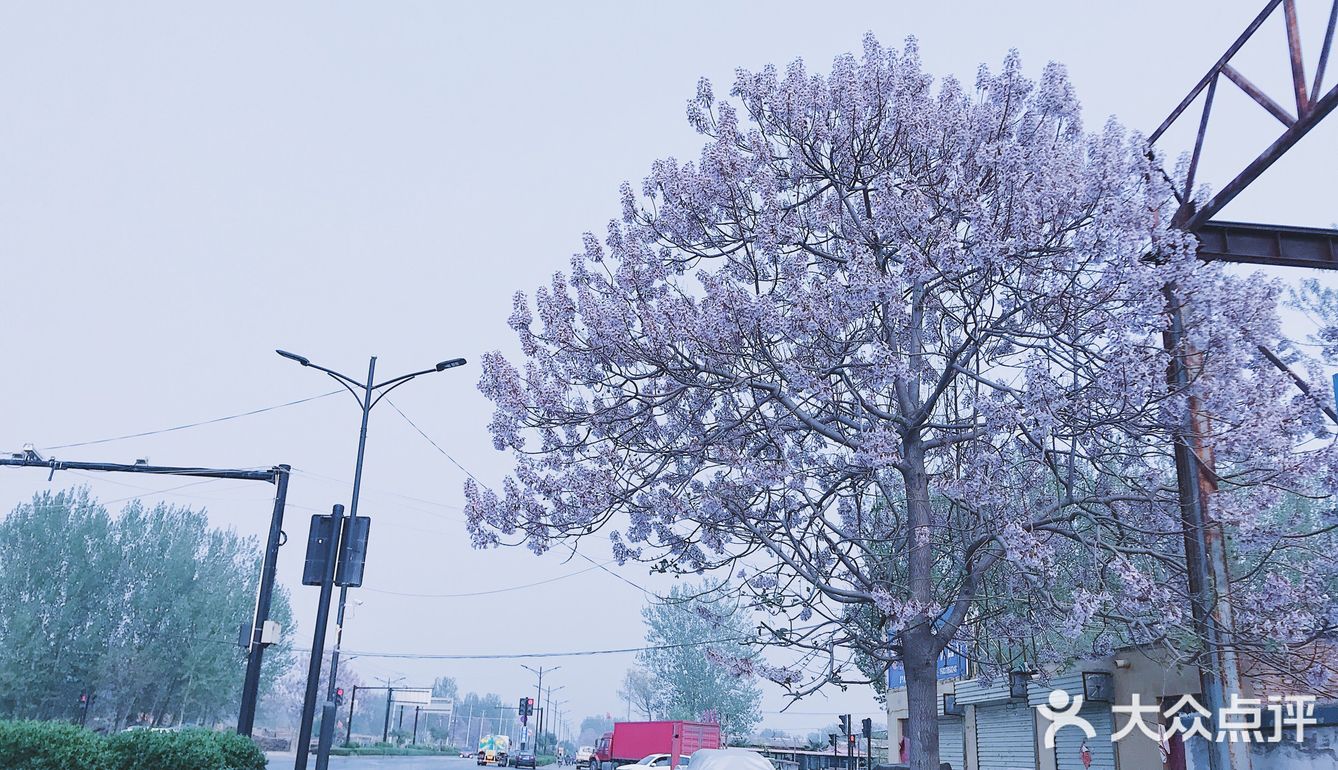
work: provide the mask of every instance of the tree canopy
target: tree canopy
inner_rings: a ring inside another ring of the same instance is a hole
[[[650,718],[719,721],[725,736],[734,741],[748,737],[759,722],[761,692],[746,665],[755,655],[746,644],[755,631],[747,609],[735,596],[718,594],[710,582],[697,586],[675,585],[667,597],[644,608],[647,648],[637,656],[646,680],[632,703]]]
[[[987,675],[1129,644],[1154,645],[1191,659],[1199,648],[1191,621],[1173,447],[1184,436],[1216,464],[1213,512],[1241,565],[1232,588],[1241,607],[1234,646],[1257,659],[1290,665],[1304,656],[1269,655],[1311,642],[1335,623],[1330,598],[1314,588],[1333,563],[1310,559],[1326,526],[1305,528],[1263,514],[1289,494],[1326,496],[1333,476],[1334,444],[1317,426],[1318,407],[1259,354],[1261,345],[1308,364],[1280,332],[1277,284],[1197,261],[1193,238],[1171,226],[1177,203],[1157,157],[1113,120],[1088,133],[1063,66],[1051,64],[1032,82],[1015,53],[968,84],[924,72],[915,43],[889,51],[869,36],[860,55],[840,55],[825,76],[802,64],[739,71],[727,100],[704,80],[687,106],[688,120],[706,140],[698,161],[656,160],[639,191],[623,186],[620,215],[530,299],[518,293],[511,318],[521,357],[486,354],[480,388],[496,405],[490,432],[516,466],[498,490],[466,482],[468,522],[476,545],[525,540],[537,551],[605,529],[616,557],[683,573],[714,572],[769,615],[759,642],[793,651],[776,666],[748,657],[750,669],[801,695],[904,664],[917,769],[937,766],[934,661],[946,644],[958,643]],[[1167,380],[1176,357],[1196,362],[1188,382]],[[1182,343],[1168,350],[1173,321]]]
[[[90,724],[101,721],[116,727],[128,723],[156,724],[205,723],[235,717],[246,658],[236,642],[238,625],[250,621],[260,558],[257,543],[230,530],[210,528],[205,512],[161,504],[149,508],[134,500],[114,518],[83,488],[54,493],[42,492],[0,521],[0,714],[24,718],[83,718],[82,697],[92,698],[87,711]],[[291,660],[287,638],[268,652],[262,672],[262,688],[268,691]],[[277,591],[272,616],[287,628],[291,617],[286,594]]]

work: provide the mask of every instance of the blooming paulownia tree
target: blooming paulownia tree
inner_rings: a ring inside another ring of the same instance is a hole
[[[1246,570],[1237,593],[1248,603],[1258,591],[1287,643],[1304,644],[1331,624],[1327,600],[1306,590],[1313,568],[1280,533],[1287,522],[1266,515],[1290,487],[1322,492],[1329,444],[1313,441],[1317,408],[1258,356],[1256,344],[1279,345],[1273,284],[1232,279],[1195,260],[1193,239],[1169,227],[1170,189],[1140,140],[1111,123],[1088,135],[1063,68],[1051,64],[1033,84],[1011,54],[997,74],[982,67],[972,88],[948,78],[936,85],[921,67],[914,43],[890,52],[869,37],[860,56],[839,56],[825,77],[801,65],[740,72],[727,102],[704,81],[688,106],[688,120],[707,138],[698,162],[656,161],[639,194],[624,185],[621,216],[533,297],[517,296],[512,320],[524,361],[487,354],[480,388],[497,406],[490,428],[497,448],[513,453],[516,469],[498,491],[467,483],[469,528],[477,546],[524,540],[537,552],[607,528],[616,557],[681,572],[715,571],[767,613],[757,642],[796,651],[784,665],[740,662],[799,696],[857,673],[852,657],[877,674],[895,659],[905,667],[913,767],[938,768],[935,659],[951,641],[988,671],[1037,664],[1087,646],[1161,642],[1180,650],[1189,624],[1171,437],[1193,393],[1214,429],[1196,438],[1218,463],[1217,517],[1243,537],[1233,544]],[[1185,300],[1186,331],[1203,359],[1189,388],[1174,391],[1167,382],[1167,285]]]

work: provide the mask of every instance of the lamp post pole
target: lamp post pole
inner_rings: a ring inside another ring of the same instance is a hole
[[[546,708],[543,712],[543,716],[540,722],[540,730],[539,737],[542,738],[542,731],[546,724],[551,730],[552,718],[552,693],[565,689],[565,685],[554,688],[550,687],[546,689]],[[536,741],[536,755],[538,752],[538,744]]]
[[[361,422],[349,514],[350,523],[357,514],[369,419],[372,408],[393,389],[421,375],[439,372],[464,365],[466,359],[456,358],[440,362],[432,368],[409,373],[375,384],[376,356],[371,356],[365,382],[313,363],[305,357],[282,350],[275,350],[280,356],[323,372],[340,383],[357,399],[361,412]],[[327,770],[334,726],[336,684],[346,607],[348,585],[340,585],[335,641],[332,649],[326,701],[323,708],[322,726],[317,751],[316,770]],[[308,746],[299,744],[294,770],[306,770]],[[312,650],[313,659],[319,661],[322,650]],[[334,539],[338,539],[340,533],[334,532]]]
[[[542,684],[544,672],[550,673],[554,671],[559,670],[561,666],[552,667],[547,669],[541,666],[537,669],[531,667],[522,663],[522,667],[538,675],[538,680],[536,706],[542,709],[543,699],[543,688]],[[536,729],[534,745],[537,755],[537,748],[539,735]],[[526,748],[524,740],[522,742],[522,749]]]

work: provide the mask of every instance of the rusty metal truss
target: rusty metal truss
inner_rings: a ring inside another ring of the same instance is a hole
[[[1338,105],[1338,85],[1323,93],[1324,78],[1335,35],[1335,24],[1338,20],[1338,0],[1333,1],[1313,78],[1308,87],[1294,0],[1269,0],[1263,9],[1221,57],[1197,83],[1148,139],[1152,145],[1181,117],[1200,94],[1206,92],[1196,138],[1183,187],[1176,192],[1183,204],[1177,217],[1179,226],[1191,232],[1199,232],[1211,218],[1245,189]],[[1212,114],[1216,89],[1223,78],[1239,88],[1282,124],[1283,130],[1273,142],[1208,201],[1197,207],[1191,202],[1196,173]],[[1292,90],[1281,102],[1258,87],[1232,65],[1232,59],[1246,43],[1277,10],[1281,5],[1284,16]],[[1308,262],[1301,266],[1314,267],[1322,266]],[[1294,112],[1283,103],[1294,103]]]

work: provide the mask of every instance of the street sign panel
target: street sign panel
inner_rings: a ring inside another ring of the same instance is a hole
[[[946,648],[940,655],[937,662],[937,681],[946,681],[965,677],[967,673],[967,661],[965,656]],[[906,687],[904,667],[900,661],[889,664],[887,679],[887,687],[892,690]]]
[[[333,522],[333,517],[329,515],[318,515],[312,515],[310,527],[302,581],[303,585],[320,586],[327,569],[328,542],[332,536]]]
[[[396,688],[393,692],[392,697],[393,702],[401,704],[430,706],[432,702],[431,689],[400,689]]]
[[[370,527],[370,518],[365,516],[357,516],[344,519],[343,532],[339,550],[339,558],[336,568],[335,585],[348,587],[361,587],[363,580],[367,545]]]

